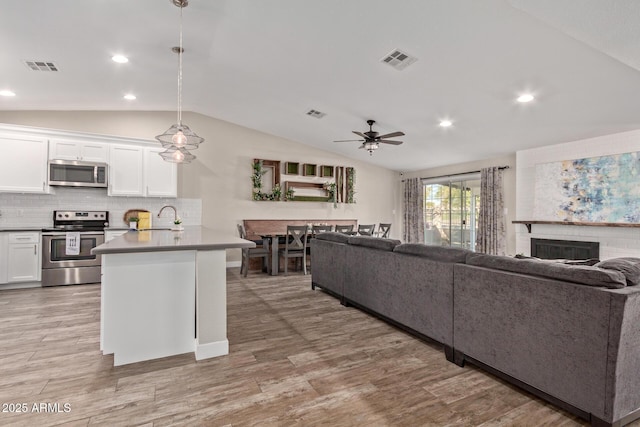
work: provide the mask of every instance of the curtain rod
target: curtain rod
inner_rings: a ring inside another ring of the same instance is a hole
[[[429,179],[434,179],[452,177],[463,175],[465,175],[475,173],[479,173],[482,171],[480,170],[475,170],[477,171],[472,171],[459,173],[443,175],[439,176],[429,177],[423,177],[419,178],[420,180]],[[508,169],[511,167],[507,165],[508,166],[502,166],[498,167],[499,170],[503,170]],[[404,178],[401,182],[405,182]]]

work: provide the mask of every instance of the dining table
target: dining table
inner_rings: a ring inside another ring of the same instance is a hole
[[[286,238],[288,232],[284,231],[269,231],[265,232],[261,232],[258,234],[261,238],[269,241],[271,252],[271,275],[277,276],[279,272],[279,244],[282,239]],[[312,228],[310,227],[308,228],[307,237],[308,241],[307,246],[308,248],[312,235]],[[342,233],[344,234],[351,235],[358,235],[357,231],[351,231],[347,232]]]
[[[279,246],[280,238],[286,238],[288,232],[284,231],[270,231],[268,232],[262,232],[259,234],[261,238],[269,241],[271,252],[271,276],[277,276],[279,272]]]

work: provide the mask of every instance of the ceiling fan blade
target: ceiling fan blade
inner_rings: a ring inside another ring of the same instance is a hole
[[[366,141],[367,137],[367,136],[361,132],[357,131],[351,131],[355,134],[365,139]]]
[[[387,134],[378,136],[377,139],[391,138],[393,137],[402,136],[406,135],[403,132],[399,131],[395,132],[394,132]]]
[[[332,142],[363,142],[365,141],[360,139],[358,140],[336,140]]]
[[[379,140],[381,141],[377,141],[377,142],[390,144],[393,145],[399,145],[403,143],[403,141],[385,140]]]

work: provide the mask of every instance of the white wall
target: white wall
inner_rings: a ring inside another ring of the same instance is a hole
[[[640,151],[640,130],[632,131],[570,142],[527,150],[517,151],[516,156],[517,171],[516,178],[517,182],[516,193],[516,219],[521,220],[533,220],[542,218],[534,218],[535,170],[537,164],[556,162],[565,160],[595,157]],[[600,258],[605,259],[623,256],[640,256],[640,228],[597,227],[554,225],[539,225],[533,224],[532,233],[528,233],[524,225],[517,225],[516,242],[516,249],[518,253],[530,254],[530,238],[535,238],[600,242]]]
[[[425,178],[477,171],[482,168],[496,166],[508,166],[503,175],[504,187],[504,196],[505,208],[507,209],[506,218],[507,243],[506,250],[506,254],[515,255],[516,247],[516,232],[515,225],[510,222],[515,219],[516,203],[516,159],[515,155],[489,159],[473,162],[462,163],[417,171],[407,172],[396,176],[398,198],[396,202],[398,207],[399,217],[400,222],[402,219],[402,185],[401,180],[414,177]]]
[[[397,174],[389,170],[343,157],[305,145],[195,113],[183,113],[183,122],[206,140],[193,154],[198,157],[193,163],[179,166],[179,197],[187,199],[202,199],[202,225],[226,232],[236,232],[236,224],[243,219],[356,219],[361,223],[395,222],[394,211],[397,198],[395,180]],[[339,204],[336,210],[330,203],[310,202],[260,202],[251,200],[251,190],[252,162],[254,158],[295,162],[347,166],[353,166],[356,171],[356,204]],[[83,132],[150,139],[163,132],[175,122],[175,112],[30,111],[0,111],[0,123],[4,123]],[[396,223],[391,230],[391,237],[400,237],[400,224]],[[227,260],[239,260],[239,251],[229,251]]]

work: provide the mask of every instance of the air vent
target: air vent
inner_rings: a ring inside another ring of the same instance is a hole
[[[310,109],[306,114],[312,117],[320,119],[327,115],[326,114],[326,113],[321,112],[314,109]]]
[[[410,55],[397,49],[396,49],[381,59],[381,62],[385,63],[397,70],[402,70],[416,61],[418,59]]]
[[[51,71],[55,72],[60,71],[58,67],[55,63],[46,61],[23,61],[31,70],[36,71]]]

